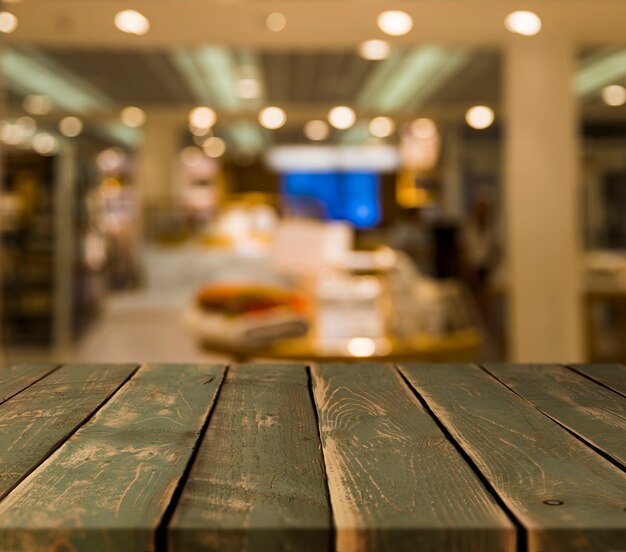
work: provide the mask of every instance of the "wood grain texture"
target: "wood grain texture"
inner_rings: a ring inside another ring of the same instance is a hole
[[[441,365],[434,367],[407,364],[401,368],[406,377],[496,490],[501,498],[527,530],[529,552],[624,550],[626,539],[626,475],[616,467],[494,378],[476,366]],[[563,503],[553,505],[543,503],[554,500]]]
[[[328,551],[331,540],[331,519],[315,414],[308,386],[308,377],[304,366],[274,365],[243,365],[230,368],[204,438],[169,528],[170,551],[179,552],[214,551]]]
[[[149,365],[141,368],[127,384],[87,423],[19,486],[0,503],[0,550],[118,552],[155,550],[154,533],[186,468],[220,385],[224,371],[222,367],[177,365]]]
[[[64,441],[120,387],[136,368],[132,365],[69,365],[61,368],[0,405],[0,499],[5,495]]]
[[[610,388],[621,395],[626,397],[626,366],[615,364],[603,364],[601,365],[572,365],[571,368],[580,373]]]
[[[4,402],[12,396],[17,394],[44,377],[54,370],[59,365],[53,364],[26,364],[13,366],[5,369],[0,369],[0,404]]]
[[[495,364],[484,366],[493,375],[544,413],[601,450],[626,469],[626,399],[563,366],[553,365],[528,365]]]
[[[424,409],[395,369],[380,365],[319,365],[312,369],[313,384],[337,536],[336,547],[339,552],[374,551],[515,551],[515,529],[468,465]]]

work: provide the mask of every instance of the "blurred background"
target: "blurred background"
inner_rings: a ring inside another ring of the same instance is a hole
[[[0,148],[0,365],[26,361],[145,361],[200,362],[222,359],[413,359],[427,361],[626,362],[626,46],[623,35],[626,3],[611,0],[519,2],[504,0],[361,1],[357,0],[133,0],[17,0],[0,2]]]

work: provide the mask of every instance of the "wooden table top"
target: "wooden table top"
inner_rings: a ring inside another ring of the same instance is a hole
[[[341,551],[534,551],[626,551],[626,367],[617,365],[567,366],[364,364],[214,366],[210,365],[29,365],[0,370],[0,551]]]

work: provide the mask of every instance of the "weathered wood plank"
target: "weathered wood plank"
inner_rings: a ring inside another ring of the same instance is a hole
[[[0,405],[0,499],[5,495],[64,441],[120,387],[136,368],[132,365],[69,365],[61,368]]]
[[[331,541],[331,519],[315,414],[308,386],[308,377],[304,366],[274,365],[241,365],[230,368],[204,438],[169,528],[170,549],[176,552],[219,551],[327,551]]]
[[[626,366],[615,364],[604,364],[600,365],[571,365],[570,367],[576,371],[608,387],[626,397]]]
[[[155,546],[155,531],[186,468],[223,377],[223,368],[213,366],[149,365],[141,368],[129,382],[79,430],[40,467],[0,503],[0,550],[26,550],[34,552],[56,550],[72,550],[96,552],[151,551]]]
[[[554,551],[597,551],[622,550],[626,541],[626,475],[616,467],[494,378],[476,366],[441,365],[436,367],[406,365],[400,368],[410,382],[488,480],[511,511],[526,528],[529,552]]]
[[[518,365],[492,364],[484,367],[492,374],[510,388],[529,401],[537,408],[611,457],[626,468],[626,398],[619,395],[562,366],[554,365]]]
[[[478,478],[416,398],[395,369],[380,365],[319,365],[312,369],[314,389],[337,537],[336,549],[342,552],[363,551],[515,551],[515,529]]]
[[[26,365],[17,365],[4,369],[0,369],[0,404],[4,402],[11,397],[17,394],[44,377],[54,370],[59,365],[53,364],[30,364]]]

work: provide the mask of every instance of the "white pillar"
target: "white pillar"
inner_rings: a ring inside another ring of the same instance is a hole
[[[579,167],[578,148],[577,105],[572,86],[572,78],[575,67],[575,46],[565,39],[539,35],[533,38],[513,37],[507,45],[506,68],[506,248],[509,272],[509,336],[511,360],[515,362],[573,362],[583,360],[582,313],[580,290],[580,250],[581,232],[578,214]]]

